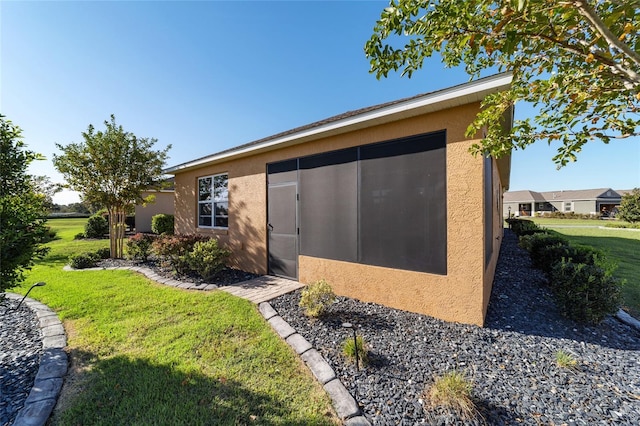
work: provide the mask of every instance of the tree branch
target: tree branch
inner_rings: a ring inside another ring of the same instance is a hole
[[[627,45],[618,39],[604,23],[589,4],[583,0],[574,0],[572,3],[591,25],[595,31],[602,35],[610,47],[614,48],[622,52],[634,63],[638,66],[640,66],[640,56]],[[621,71],[625,72],[636,84],[640,84],[640,75],[629,69],[623,68]]]

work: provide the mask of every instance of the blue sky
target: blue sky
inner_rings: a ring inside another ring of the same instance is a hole
[[[56,2],[4,1],[0,2],[0,112],[23,129],[23,136],[30,149],[44,154],[49,160],[37,164],[31,172],[52,177],[53,182],[63,182],[50,161],[56,151],[55,143],[66,144],[82,141],[81,134],[90,123],[100,129],[113,112],[118,123],[138,136],[158,138],[157,149],[172,145],[168,167],[347,111],[464,83],[469,79],[462,69],[446,69],[435,56],[411,80],[395,74],[379,81],[369,71],[369,64],[362,49],[387,1],[189,2],[135,1]],[[511,189],[551,190],[608,187],[624,189],[640,186],[640,140],[629,139],[605,145],[599,142],[589,143],[579,155],[578,161],[558,171],[551,160],[556,150],[543,142],[514,153],[512,161]],[[78,200],[75,194],[59,194],[54,201],[64,204]],[[531,107],[516,105],[517,118],[534,114]]]

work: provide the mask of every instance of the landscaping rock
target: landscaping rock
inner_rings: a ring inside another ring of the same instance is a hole
[[[555,306],[543,274],[532,268],[528,254],[518,247],[516,237],[507,230],[502,245],[491,298],[484,328],[441,321],[434,318],[341,297],[321,319],[309,320],[299,307],[300,290],[269,301],[279,315],[312,344],[328,363],[349,392],[358,401],[367,420],[376,425],[461,424],[460,419],[443,407],[430,407],[424,397],[425,388],[438,376],[452,370],[462,371],[473,384],[473,395],[480,413],[489,425],[590,424],[640,425],[640,332],[610,316],[597,326],[585,326],[564,318]],[[353,363],[345,359],[341,351],[342,342],[351,336],[351,331],[342,327],[343,322],[351,322],[370,346],[369,365],[357,372]],[[578,359],[577,371],[565,370],[556,364],[555,355],[561,349]],[[467,424],[482,424],[480,419]]]

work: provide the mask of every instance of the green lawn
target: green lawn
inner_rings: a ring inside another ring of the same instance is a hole
[[[130,271],[62,271],[68,254],[109,246],[107,241],[71,240],[81,230],[85,219],[57,219],[49,222],[61,238],[50,243],[52,249],[47,258],[36,265],[18,292],[24,293],[31,282],[44,281],[47,285],[35,289],[30,295],[54,309],[64,323],[75,373],[52,420],[53,425],[151,425],[160,424],[183,425],[222,425],[255,424],[268,425],[335,424],[335,417],[328,397],[288,345],[276,335],[251,303],[222,292],[186,291],[160,285]]]
[[[573,243],[587,245],[600,249],[607,253],[607,257],[617,262],[618,266],[615,275],[626,280],[626,284],[622,290],[624,306],[635,318],[640,318],[640,231],[620,229],[582,228],[578,227],[572,228],[558,227],[554,225],[583,225],[583,222],[594,222],[598,224],[605,221],[592,221],[560,219],[543,219],[535,218],[534,221],[540,225],[562,234]]]
[[[592,227],[604,226],[608,222],[607,220],[585,219],[573,219],[551,218],[539,218],[541,217],[527,218],[526,217],[522,219],[530,219],[537,223],[538,225],[543,226],[552,226],[556,225],[573,226],[594,226]]]

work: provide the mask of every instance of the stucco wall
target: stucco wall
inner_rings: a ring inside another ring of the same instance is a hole
[[[153,191],[151,192],[143,192],[141,196],[146,197],[150,195],[154,195],[155,199],[153,203],[149,203],[144,206],[138,204],[135,208],[136,231],[148,233],[151,232],[151,225],[152,217],[158,214],[174,214],[175,210],[174,205],[174,191]]]
[[[465,140],[464,132],[478,110],[480,104],[470,104],[426,115],[364,129],[311,142],[176,174],[176,232],[181,233],[199,232],[216,236],[233,250],[232,265],[254,273],[267,273],[266,192],[266,163],[446,129],[447,133],[446,163],[447,169],[447,265],[448,275],[444,276],[300,256],[299,261],[299,280],[307,284],[322,278],[327,279],[338,294],[387,305],[393,307],[427,314],[447,320],[478,324],[483,324],[490,281],[485,275],[483,233],[483,161],[481,157],[474,157],[467,151],[473,142]],[[196,229],[197,214],[196,186],[198,177],[225,172],[229,174],[229,230]]]
[[[484,206],[484,208],[489,208],[493,210],[493,223],[489,224],[485,224],[485,226],[492,226],[493,230],[492,234],[493,238],[492,244],[493,248],[490,261],[487,263],[484,274],[483,301],[483,311],[485,314],[489,303],[497,262],[499,256],[502,240],[504,233],[504,223],[502,213],[504,209],[502,196],[504,191],[500,179],[498,169],[494,159],[494,163],[492,181],[493,195],[493,204],[490,206]]]

